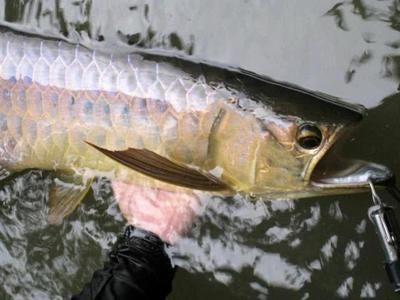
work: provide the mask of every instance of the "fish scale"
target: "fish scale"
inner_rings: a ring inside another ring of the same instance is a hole
[[[198,144],[207,143],[211,121],[197,121],[191,135],[184,134],[187,118],[181,116],[183,112],[191,114],[195,120],[200,120],[209,113],[205,112],[207,106],[212,105],[222,93],[187,75],[154,62],[146,62],[138,55],[113,56],[66,43],[23,37],[10,33],[0,33],[0,89],[3,96],[0,104],[1,132],[1,163],[12,169],[38,168],[49,169],[87,168],[108,170],[121,168],[116,162],[104,161],[100,154],[86,145],[86,141],[108,149],[145,148],[179,160],[184,163],[205,164],[206,148],[200,154]],[[176,146],[183,142],[179,139],[182,134],[189,146]],[[192,134],[204,130],[202,135]]]
[[[40,37],[28,37],[9,32],[0,32],[0,165],[12,171],[34,168],[72,172],[86,177],[103,176],[132,183],[175,190],[179,186],[202,189],[227,189],[231,191],[268,195],[312,195],[323,193],[323,189],[311,184],[312,171],[343,130],[361,118],[358,110],[347,104],[331,105],[338,100],[238,70],[216,67],[175,58],[141,53],[111,54],[77,45]],[[320,134],[319,141],[308,143],[309,134]],[[71,200],[68,210],[58,214],[66,216],[77,203]],[[65,191],[53,195],[67,195]],[[299,137],[306,139],[299,144]]]

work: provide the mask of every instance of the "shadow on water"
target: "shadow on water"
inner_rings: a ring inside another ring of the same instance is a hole
[[[400,178],[400,119],[400,92],[383,99],[381,105],[369,111],[365,120],[355,130],[351,140],[344,146],[344,151],[353,157],[360,157],[364,159],[381,163],[390,167],[395,173]]]

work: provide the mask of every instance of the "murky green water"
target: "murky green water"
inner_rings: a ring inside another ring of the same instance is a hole
[[[345,2],[311,0],[307,1],[227,1],[198,0],[160,1],[99,0],[55,1],[1,0],[0,5],[0,20],[11,23],[25,31],[57,36],[62,35],[90,46],[117,51],[138,47],[170,52],[239,67],[345,98],[372,108],[369,115],[349,140],[345,141],[343,152],[350,156],[384,163],[400,176],[400,95],[394,95],[399,83],[400,7],[397,1],[356,0]],[[191,234],[176,246],[176,263],[182,267],[177,274],[170,299],[315,299],[338,297],[356,299],[364,296],[379,299],[395,299],[382,267],[382,254],[366,215],[370,202],[368,194],[306,199],[295,201],[249,202],[240,198],[226,199],[209,199]],[[48,226],[46,220],[46,196],[49,180],[45,172],[31,171],[11,178],[0,187],[0,299],[62,299],[78,291],[101,263],[124,223],[113,200],[109,183],[100,179],[94,183],[92,193],[72,216],[60,226]]]

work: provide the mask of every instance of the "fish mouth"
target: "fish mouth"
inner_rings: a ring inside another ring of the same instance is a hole
[[[312,186],[324,189],[357,189],[368,188],[370,182],[382,185],[388,184],[393,178],[393,174],[386,166],[361,160],[340,158],[335,155],[330,156],[328,155],[321,159],[313,170],[310,180]]]
[[[390,184],[393,180],[394,176],[392,172],[385,166],[380,164],[356,159],[343,158],[338,152],[342,145],[336,145],[338,140],[345,140],[344,137],[352,131],[350,130],[344,130],[344,127],[338,127],[332,134],[331,138],[327,142],[324,148],[314,159],[310,166],[310,172],[308,176],[309,184],[316,189],[325,190],[346,191],[355,190],[355,191],[368,188],[370,182],[380,185]]]

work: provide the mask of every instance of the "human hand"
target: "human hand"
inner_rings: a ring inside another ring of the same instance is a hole
[[[188,230],[193,221],[196,212],[199,208],[199,200],[196,195],[176,192],[171,192],[159,189],[147,188],[118,181],[113,181],[112,185],[115,197],[121,211],[129,224],[133,225],[152,232],[159,236],[165,242],[172,244],[183,234]]]

